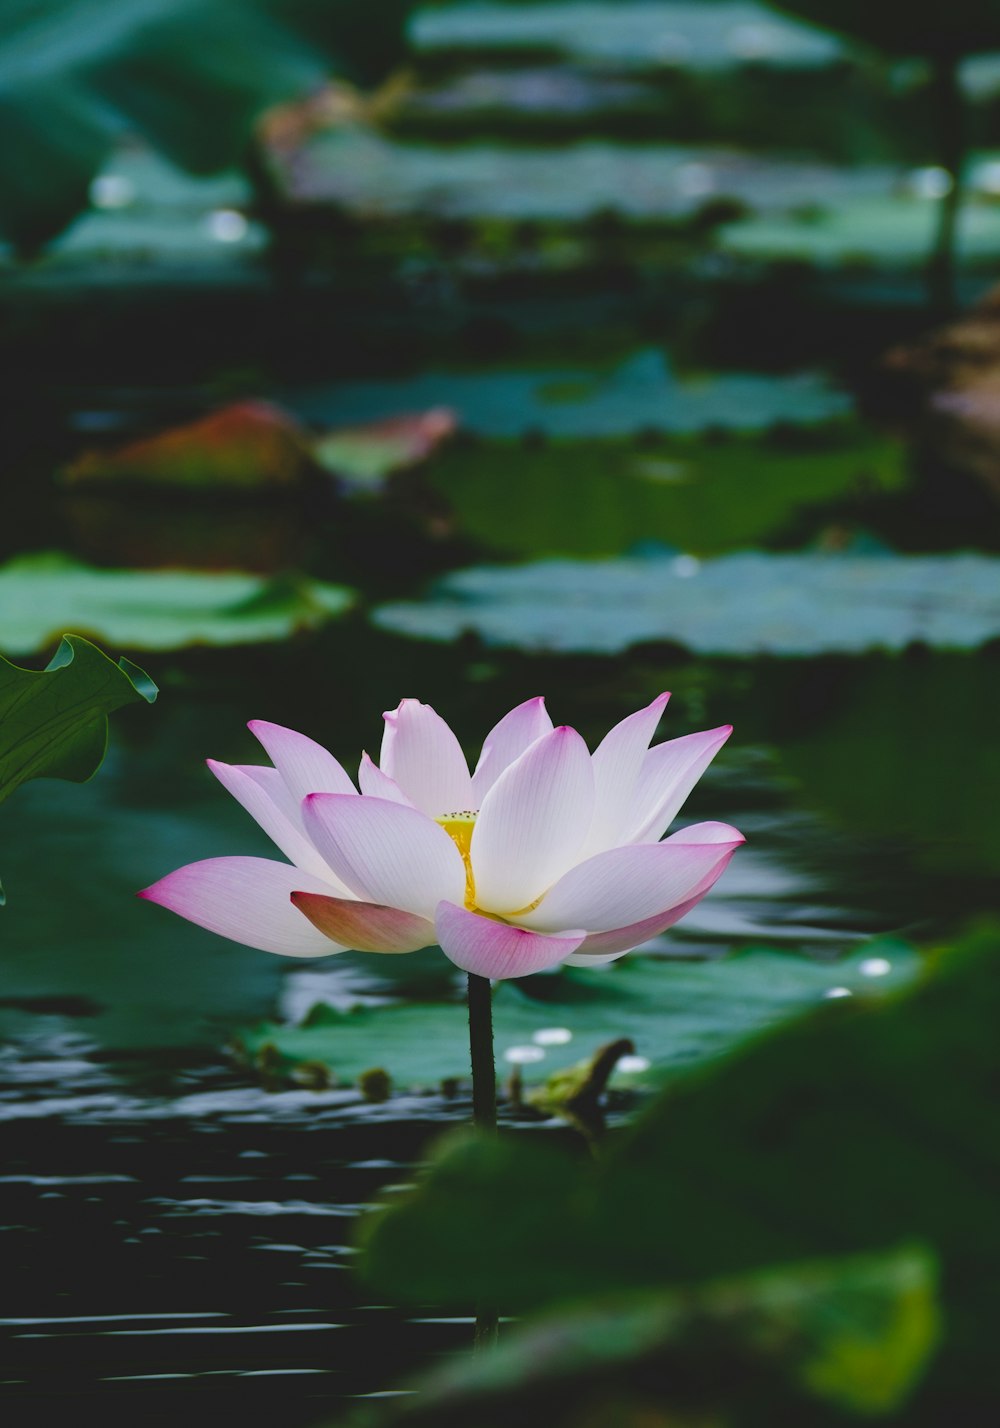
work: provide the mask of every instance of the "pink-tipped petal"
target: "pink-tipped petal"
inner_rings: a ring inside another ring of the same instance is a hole
[[[284,782],[276,770],[256,770],[253,775],[245,769],[209,759],[206,764],[225,789],[240,803],[280,850],[297,866],[310,872],[339,888],[340,884],[303,831],[300,818],[293,823],[268,789],[268,783],[260,780],[257,773],[271,774],[280,787],[286,800],[291,801]]]
[[[581,944],[585,934],[580,931],[564,931],[558,936],[546,936],[484,917],[443,900],[437,908],[436,928],[439,944],[449,959],[464,971],[495,980],[525,976],[559,964]]]
[[[636,786],[649,745],[669,698],[669,693],[663,693],[644,708],[629,716],[612,728],[595,751],[592,760],[595,784],[594,815],[584,850],[589,855],[615,846],[622,841],[621,834],[628,820]]]
[[[704,898],[724,872],[733,854],[743,840],[735,829],[720,823],[702,823],[680,831],[664,842],[712,844],[719,846],[723,854],[698,885],[692,896],[664,913],[627,926],[590,934],[573,955],[566,960],[569,965],[588,966],[601,965],[612,961],[664,932],[681,920]]]
[[[732,731],[732,726],[723,726],[716,729],[692,734],[655,746],[646,754],[636,785],[633,801],[622,830],[621,842],[657,842],[681,808],[692,789]]]
[[[253,857],[221,857],[184,866],[140,892],[138,896],[165,907],[209,931],[246,946],[281,955],[312,957],[345,950],[318,931],[290,902],[291,892],[301,889],[323,894],[330,893],[330,885],[291,865]]]
[[[514,915],[529,905],[572,865],[590,825],[593,808],[593,779],[589,753],[581,736],[564,725],[537,740],[503,772],[486,795],[473,830],[471,848],[477,904],[486,911]]]
[[[371,759],[367,753],[363,753],[359,769],[358,783],[363,795],[412,806],[411,802],[402,791],[396,782],[385,774]]]
[[[408,953],[433,944],[437,939],[432,921],[396,908],[365,902],[347,900],[304,891],[294,891],[291,895],[291,902],[320,932],[344,946],[358,951],[378,953]]]
[[[724,825],[711,824],[705,838],[672,839],[658,844],[631,845],[602,852],[574,867],[549,890],[537,908],[517,919],[526,925],[550,933],[568,926],[585,927],[589,933],[600,933],[666,915],[673,908],[699,895],[707,880],[717,877],[743,839],[736,830],[727,828],[728,842],[715,835]]]
[[[471,781],[466,761],[454,732],[435,710],[415,699],[403,699],[396,710],[384,713],[385,724],[380,759],[381,771],[396,783],[410,802],[432,818],[471,808]]]
[[[352,794],[356,792],[353,783],[338,761],[323,747],[303,734],[266,721],[252,720],[248,726],[265,750],[284,780],[294,800],[299,802],[310,793],[321,792]]]
[[[543,697],[536,697],[516,706],[498,722],[486,737],[472,781],[472,808],[479,809],[487,792],[505,769],[539,738],[553,730],[552,722],[545,708]]]
[[[375,798],[315,793],[305,800],[303,807],[306,828],[314,844],[345,885],[361,900],[400,909],[430,918],[441,899],[464,901],[465,867],[455,843],[440,826],[413,807]]]
[[[723,855],[707,874],[690,898],[664,913],[627,926],[591,934],[567,961],[567,965],[592,966],[609,963],[669,929],[690,912],[711,889],[725,870],[733,854],[743,840],[738,831],[723,823],[707,822],[680,830],[664,842],[700,844],[704,846],[715,844],[722,849]]]
[[[717,870],[709,883],[695,896],[662,914],[623,927],[589,935],[568,961],[569,965],[586,966],[600,965],[614,960],[662,933],[678,922],[699,903],[726,866],[724,862]]]

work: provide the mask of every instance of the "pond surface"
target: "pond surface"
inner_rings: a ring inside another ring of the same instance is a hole
[[[664,738],[731,722],[736,731],[680,817],[732,822],[748,840],[716,889],[680,926],[634,956],[652,974],[762,948],[809,963],[815,1000],[842,990],[840,960],[875,934],[930,947],[982,912],[997,911],[1000,558],[995,504],[966,470],[945,470],[860,412],[857,373],[924,324],[919,266],[934,213],[909,143],[811,155],[741,144],[724,86],[797,75],[833,95],[841,44],[748,4],[620,5],[433,6],[415,26],[425,113],[445,107],[460,126],[490,94],[488,146],[346,128],[297,154],[284,179],[317,178],[288,222],[305,255],[299,275],[257,265],[267,234],[210,222],[250,203],[246,177],[192,180],[138,151],[120,158],[136,203],[91,213],[40,263],[9,278],[20,392],[7,425],[20,518],[0,526],[2,560],[51,550],[96,567],[250,570],[254,641],[203,601],[213,649],[163,621],[151,635],[141,585],[125,583],[100,617],[53,574],[43,602],[18,569],[0,576],[0,651],[42,658],[51,620],[114,644],[114,628],[146,631],[129,650],[161,686],[158,704],[115,716],[109,758],[91,786],[33,782],[0,810],[1,923],[0,1228],[4,1258],[0,1378],[18,1423],[90,1408],[106,1423],[316,1422],[388,1390],[470,1336],[470,1317],[404,1316],[368,1299],[351,1272],[359,1215],[386,1187],[410,1180],[441,1130],[468,1121],[467,1088],[417,1074],[401,1037],[374,1035],[367,1067],[387,1070],[394,1092],[384,1104],[365,1100],[351,1070],[283,1055],[317,1007],[433,1016],[462,999],[462,980],[442,957],[284,959],[230,945],[133,897],[177,865],[222,854],[268,855],[266,839],[204,769],[204,759],[260,761],[245,721],[260,717],[305,731],[352,766],[381,740],[381,711],[412,695],[436,705],[474,758],[483,735],[509,707],[538,693],[593,746],[613,723],[670,688]],[[55,474],[81,452],[182,422],[249,392],[316,430],[448,406],[462,431],[424,466],[366,486],[322,474],[275,494],[68,488]],[[600,88],[571,68],[600,63],[602,84],[642,81],[668,109],[679,74],[705,85],[704,127],[666,148],[607,140]],[[622,1034],[614,1008],[589,1021],[542,976],[515,990],[571,1037],[523,1067],[526,1083]],[[627,1116],[672,1057],[686,1010],[652,998],[635,1050],[648,1067],[612,1080],[611,1119]],[[575,83],[573,147],[530,145],[521,109],[552,93],[522,75],[540,63]],[[967,232],[971,252],[995,263],[1000,227],[983,178]],[[308,246],[332,216],[309,205],[332,194],[350,213],[333,251]],[[570,1139],[564,1122],[505,1106],[524,1134]]]

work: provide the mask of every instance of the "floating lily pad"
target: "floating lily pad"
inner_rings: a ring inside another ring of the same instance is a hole
[[[6,650],[17,655],[43,649],[66,627],[98,636],[110,643],[131,649],[173,649],[197,644],[220,645],[244,644],[286,638],[297,630],[317,628],[341,614],[352,604],[353,594],[346,588],[305,579],[269,582],[243,573],[107,570],[90,567],[54,553],[23,556],[0,568],[0,626]]]
[[[501,131],[516,130],[520,120],[528,120],[534,132],[540,122],[562,120],[565,125],[576,121],[592,130],[597,124],[606,133],[608,122],[618,116],[654,116],[664,111],[665,87],[649,80],[552,65],[547,67],[461,72],[437,85],[402,94],[388,117],[394,131],[404,136],[415,131],[423,138],[440,126],[444,132],[469,137],[468,126],[489,117]]]
[[[808,152],[850,165],[862,155],[898,154],[919,162],[930,150],[926,92],[921,86],[890,94],[879,70],[859,65],[850,77],[852,104],[844,106],[844,66],[818,68],[756,63],[727,68],[691,63],[671,65],[667,77],[652,51],[645,56],[650,67],[596,64],[584,58],[567,60],[534,54],[454,56],[454,65],[436,55],[427,74],[416,73],[414,85],[397,85],[379,107],[380,128],[406,141],[462,143],[489,140],[533,145],[594,138],[729,145],[787,153],[791,133],[799,155]],[[697,168],[689,178],[698,186]]]
[[[900,193],[845,196],[842,201],[828,202],[826,193],[821,204],[792,211],[753,214],[722,228],[717,239],[725,250],[743,257],[773,261],[801,260],[825,267],[854,262],[917,266],[926,262],[939,219],[939,201],[918,196],[902,187]],[[993,204],[970,202],[963,207],[957,225],[957,251],[967,261],[985,262],[1000,255],[1000,210]]]
[[[901,443],[851,428],[831,427],[826,435],[808,430],[798,442],[787,432],[780,442],[741,438],[715,444],[663,437],[638,443],[562,440],[529,449],[509,442],[478,443],[442,453],[426,480],[444,498],[459,534],[476,538],[486,548],[525,556],[617,554],[643,541],[655,540],[700,555],[738,549],[767,539],[804,507],[850,493],[857,489],[886,491],[898,488],[906,480]]]
[[[119,284],[176,284],[179,267],[188,274],[197,273],[213,284],[230,282],[234,270],[244,271],[241,259],[254,259],[266,245],[266,229],[250,216],[254,195],[247,177],[236,169],[209,176],[191,174],[150,148],[134,140],[116,144],[89,186],[89,204],[29,268],[10,264],[7,270],[20,288],[36,289],[83,281],[83,273]]]
[[[288,395],[286,403],[313,426],[379,421],[401,411],[452,408],[464,428],[492,436],[517,436],[530,429],[560,436],[621,436],[649,426],[675,432],[694,432],[711,425],[740,430],[759,430],[778,422],[809,424],[844,415],[850,408],[850,398],[816,374],[806,372],[787,376],[729,373],[697,378],[677,376],[662,350],[650,348],[639,351],[613,369],[559,368],[498,371],[434,371],[376,382],[345,382]]]
[[[621,0],[614,4],[578,0],[574,3],[479,3],[448,4],[418,11],[410,25],[410,37],[418,51],[539,51],[609,63],[646,67],[680,64],[687,68],[727,68],[746,63],[811,67],[832,63],[843,54],[843,45],[830,35],[774,14],[772,10],[751,0],[721,0],[709,5],[674,0],[657,4]]]
[[[649,1062],[649,1070],[618,1074],[631,1083],[661,1081],[686,1068],[717,1057],[766,1028],[815,1006],[833,987],[872,996],[907,982],[918,964],[915,954],[903,945],[878,942],[834,964],[768,951],[750,951],[726,960],[678,961],[635,956],[605,969],[565,969],[558,974],[498,984],[494,999],[495,1044],[499,1073],[510,1067],[506,1052],[530,1046],[535,1060],[517,1060],[525,1079],[537,1081],[592,1055],[601,1045],[624,1036],[633,1039],[638,1053]],[[339,1010],[319,1003],[298,1027],[266,1023],[238,1032],[237,1039],[251,1057],[272,1046],[289,1071],[300,1062],[323,1062],[341,1079],[352,1080],[369,1067],[381,1065],[399,1086],[434,1086],[446,1077],[467,1077],[469,1060],[467,1013],[464,1003],[423,1002]],[[554,1043],[540,1034],[554,1028],[570,1032],[570,1039]]]
[[[396,603],[377,608],[372,617],[381,628],[420,638],[449,641],[473,631],[487,643],[533,651],[617,653],[644,641],[669,641],[703,654],[742,656],[757,654],[799,655],[903,648],[917,641],[941,649],[971,649],[1000,636],[1000,558],[967,554],[934,556],[777,555],[747,552],[701,562],[690,556],[660,555],[594,562],[554,560],[518,567],[481,567],[456,572],[442,579],[423,603]]]
[[[752,211],[783,212],[801,205],[813,207],[818,193],[832,209],[849,200],[890,194],[899,174],[891,165],[841,166],[821,161],[747,152],[735,148],[614,143],[599,140],[525,148],[483,143],[454,147],[398,142],[357,124],[324,130],[311,137],[292,156],[272,149],[270,164],[287,201],[297,206],[332,205],[361,219],[384,220],[408,216],[517,221],[528,219],[571,224],[611,212],[634,222],[672,222],[688,219],[713,198],[737,200]]]

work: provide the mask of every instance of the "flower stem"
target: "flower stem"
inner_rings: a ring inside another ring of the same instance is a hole
[[[945,52],[934,57],[932,75],[932,99],[936,112],[939,162],[951,181],[949,191],[940,199],[938,224],[934,247],[928,267],[929,298],[932,309],[940,317],[952,317],[957,305],[957,228],[962,196],[962,181],[966,147],[964,99],[960,82],[958,57]]]
[[[489,979],[470,973],[468,977],[468,999],[473,1095],[473,1117],[476,1129],[493,1135],[496,1131],[496,1093],[492,1017],[492,989]]]
[[[496,1133],[496,1080],[493,1041],[492,1010],[492,989],[489,979],[470,973],[468,977],[468,999],[473,1095],[473,1119],[477,1131],[493,1137]],[[473,1348],[477,1351],[492,1349],[498,1338],[498,1315],[495,1309],[481,1304],[477,1307]]]

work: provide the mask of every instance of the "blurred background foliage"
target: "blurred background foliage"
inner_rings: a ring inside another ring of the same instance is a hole
[[[6,138],[0,163],[0,232],[28,254],[56,235],[86,205],[89,188],[117,140],[127,132],[140,132],[156,149],[192,173],[209,174],[247,160],[254,122],[266,107],[318,87],[331,72],[361,84],[376,81],[402,56],[409,0],[385,0],[361,9],[348,0],[70,0],[4,0],[0,12],[0,118]]]

